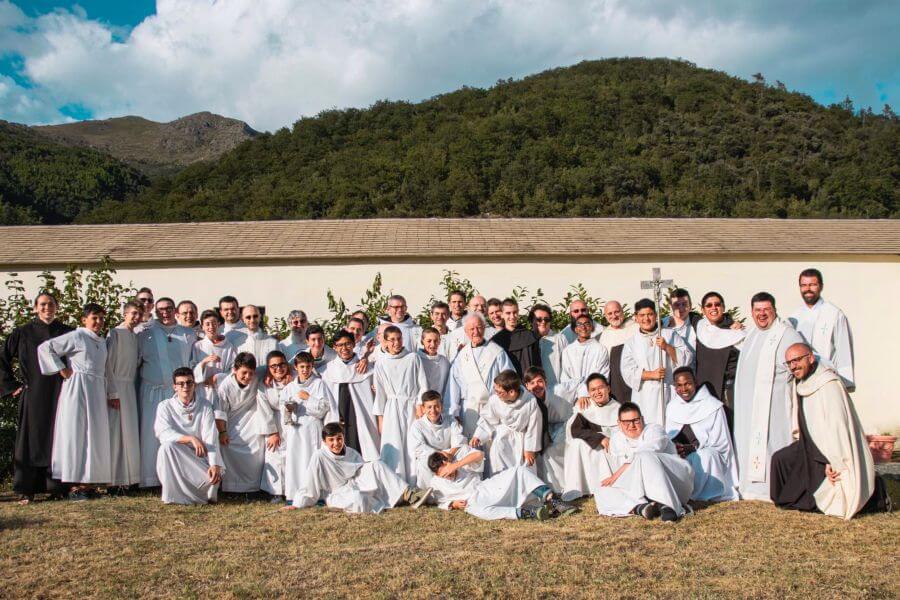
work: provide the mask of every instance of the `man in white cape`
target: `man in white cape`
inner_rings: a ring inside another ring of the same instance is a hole
[[[235,348],[236,353],[248,352],[253,355],[262,375],[268,354],[273,351],[278,349],[278,340],[264,331],[261,327],[261,314],[259,308],[253,305],[246,305],[241,312],[241,319],[245,326],[241,329],[236,329],[229,332],[226,337]]]
[[[675,446],[659,424],[644,424],[639,407],[636,403],[623,403],[618,410],[619,431],[612,434],[609,445],[609,451],[621,465],[610,477],[603,479],[594,490],[595,501],[599,514],[607,516],[620,516],[639,515],[649,520],[659,517],[665,522],[675,522],[684,515],[693,487],[693,474],[689,463],[678,456]]]
[[[218,488],[224,469],[220,451],[213,407],[200,386],[196,384],[191,369],[182,366],[172,374],[174,395],[160,404],[155,417],[154,431],[160,445],[157,457],[157,473],[162,486],[162,502],[169,504],[203,504],[216,501]]]
[[[602,374],[592,374],[587,379],[588,399],[579,399],[576,405],[576,410],[565,426],[566,440],[564,463],[564,485],[562,497],[564,501],[570,501],[593,493],[600,481],[610,476],[619,465],[608,451],[611,436],[618,430],[618,410],[621,404],[611,397],[611,390],[607,379]]]
[[[110,485],[126,487],[140,483],[140,450],[137,393],[135,385],[139,357],[138,350],[138,339],[133,329],[140,323],[143,308],[138,302],[130,301],[123,306],[123,323],[109,331],[107,338],[106,386],[109,409],[111,467],[112,476]]]
[[[344,444],[343,427],[338,423],[327,423],[323,429],[323,443],[312,458],[304,486],[295,496],[291,507],[296,509],[314,506],[318,501],[324,501],[327,506],[340,509],[350,513],[379,513],[405,502],[417,509],[430,498],[431,490],[421,490],[407,484],[380,460],[364,461],[358,452]]]
[[[811,345],[820,363],[831,368],[841,377],[848,392],[855,392],[854,357],[852,333],[847,319],[841,309],[821,297],[821,292],[824,286],[823,277],[818,269],[806,269],[799,275],[799,287],[804,304],[792,314],[789,320],[792,325],[803,337],[807,344]]]
[[[697,388],[694,372],[688,367],[681,367],[674,372],[674,391],[667,407],[666,425],[668,434],[675,444],[679,454],[690,463],[694,474],[694,481],[691,499],[703,501],[729,501],[739,499],[737,490],[738,478],[732,443],[723,404],[711,394],[706,384]]]
[[[585,386],[586,377],[594,373],[599,373],[609,378],[610,364],[608,350],[593,336],[594,322],[588,315],[581,315],[574,320],[573,326],[577,336],[576,340],[568,344],[563,351],[562,358],[562,373],[560,379],[554,390],[555,394],[574,404],[577,398],[588,396]]]
[[[259,379],[256,374],[257,365],[254,356],[248,352],[240,352],[235,359],[232,373],[218,382],[215,416],[222,456],[225,468],[221,489],[225,492],[248,493],[260,491],[265,457],[265,446],[259,419],[259,405],[258,401]]]
[[[664,426],[665,412],[671,391],[673,369],[691,364],[694,356],[682,339],[671,329],[660,329],[655,307],[653,301],[645,298],[635,303],[635,319],[640,329],[624,343],[621,360],[621,373],[624,380],[631,389],[631,401],[639,405],[646,423]]]
[[[791,386],[794,442],[772,456],[772,500],[781,508],[821,512],[827,515],[848,520],[861,511],[890,510],[890,500],[882,484],[877,486],[873,460],[861,424],[841,378],[834,370],[817,361],[809,344],[800,343],[788,348],[785,357],[794,377]]]
[[[742,499],[770,501],[770,486],[769,469],[772,454],[791,443],[791,408],[789,384],[791,376],[783,358],[788,347],[803,341],[801,336],[777,316],[774,297],[766,292],[759,292],[751,298],[751,315],[755,326],[751,327],[741,347],[735,380],[734,430],[735,453],[740,480],[739,491]]]
[[[417,486],[425,488],[431,486],[432,473],[428,465],[428,458],[437,451],[445,454],[452,459],[462,447],[467,445],[467,441],[463,433],[461,425],[456,420],[444,415],[442,398],[440,394],[432,389],[422,394],[422,416],[414,421],[410,429],[408,437],[408,443],[410,454],[414,457]]]
[[[462,330],[466,336],[466,344],[452,363],[446,389],[443,394],[449,417],[460,419],[465,435],[471,437],[477,425],[482,407],[486,404],[493,388],[493,380],[501,372],[513,369],[513,365],[503,348],[496,344],[486,341],[485,334],[486,323],[483,316],[477,312],[470,312],[465,318]]]
[[[475,313],[480,314],[485,324],[483,339],[488,342],[499,331],[487,321],[486,312],[487,309],[485,296],[477,295],[471,298],[467,306],[467,311],[459,326],[449,332],[447,336],[442,336],[442,349],[450,362],[453,363],[460,350],[470,343],[470,339],[465,330],[465,323],[469,316]]]
[[[522,386],[522,380],[514,370],[500,372],[493,382],[493,393],[482,408],[481,415],[470,443],[473,448],[483,445],[488,448],[489,472],[494,475],[505,469],[523,465],[537,472],[536,462],[538,453],[542,446],[542,427],[541,414],[534,396]]]

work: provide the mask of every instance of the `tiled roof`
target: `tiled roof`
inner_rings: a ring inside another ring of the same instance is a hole
[[[642,255],[779,254],[900,254],[900,220],[666,219],[624,218],[502,219],[483,218],[477,219],[389,219],[102,225],[38,226],[0,227],[0,265],[47,265],[91,263],[107,254],[117,263],[172,261],[197,262],[232,260],[353,259],[453,257],[458,258],[511,257],[552,257]]]

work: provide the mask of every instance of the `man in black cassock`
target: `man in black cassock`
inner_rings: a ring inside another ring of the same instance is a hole
[[[724,301],[720,293],[712,291],[704,295],[700,305],[704,316],[696,325],[696,377],[697,387],[707,384],[717,399],[723,403],[729,429],[733,430],[734,385],[738,359],[740,354],[739,347],[746,334],[742,324],[736,322],[726,312]]]
[[[520,378],[524,376],[524,372],[531,367],[542,367],[539,337],[533,332],[525,328],[519,324],[519,305],[513,298],[506,298],[501,305],[504,328],[494,335],[491,341],[501,346],[506,352]]]
[[[64,494],[67,488],[51,478],[50,471],[53,436],[58,397],[63,379],[59,374],[43,376],[38,363],[37,347],[46,340],[71,332],[72,328],[56,320],[57,300],[51,295],[43,292],[35,300],[36,319],[11,331],[0,352],[0,396],[12,395],[18,399],[18,419],[14,453],[14,491],[21,494],[23,503],[31,502],[35,493]],[[13,369],[14,361],[18,361],[21,381],[17,379]]]

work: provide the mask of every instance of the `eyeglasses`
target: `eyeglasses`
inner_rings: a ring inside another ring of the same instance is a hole
[[[536,322],[543,323],[547,323],[551,322],[551,318],[547,317],[535,317],[534,320]]]
[[[712,308],[716,307],[720,308],[724,305],[720,302],[709,302],[705,304],[704,303],[704,308]]]
[[[388,305],[387,309],[397,310],[406,308],[406,305],[402,304],[398,304],[400,305]]]
[[[247,315],[243,318],[245,319],[252,320],[258,320],[260,319],[260,315]]]
[[[589,311],[585,308],[581,309],[574,309],[570,311],[570,314],[574,316],[575,315],[587,314],[588,312]]]
[[[268,365],[269,370],[270,369],[284,369],[288,366],[286,362],[281,362],[279,363],[275,363]]]
[[[591,326],[593,324],[589,321],[585,321],[583,322],[579,322],[575,323],[574,327],[577,328],[586,328]]]
[[[175,308],[174,306],[157,306],[156,309],[159,312],[172,312],[176,309]]]
[[[623,425],[637,426],[642,420],[642,417],[637,417],[639,418],[624,420],[626,419],[619,419],[619,422]]]
[[[811,356],[811,353],[807,353],[800,356],[796,357],[792,359],[786,360],[784,364],[789,367],[799,363],[799,362],[808,357]]]
[[[137,300],[142,303],[147,303],[152,304],[153,302],[153,298],[151,297],[138,297]]]
[[[334,345],[335,348],[350,348],[354,345],[348,342],[341,342]]]
[[[177,387],[189,388],[195,386],[195,382],[193,381],[177,381],[173,383]]]

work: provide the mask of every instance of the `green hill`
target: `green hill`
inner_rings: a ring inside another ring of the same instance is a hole
[[[43,223],[48,224],[68,223],[105,200],[120,203],[132,197],[150,183],[143,174],[108,155],[94,150],[68,147],[49,140],[22,126],[0,120],[0,225],[29,224]]]

